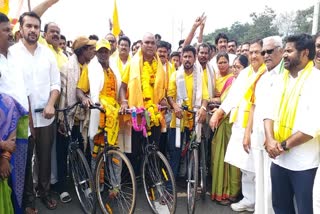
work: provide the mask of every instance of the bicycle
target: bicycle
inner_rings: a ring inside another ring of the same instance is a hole
[[[99,153],[96,159],[95,178],[95,184],[99,205],[103,213],[121,213],[125,214],[134,212],[136,199],[136,190],[137,188],[134,170],[129,160],[125,154],[119,150],[119,147],[115,146],[109,144],[106,131],[102,128],[102,132],[104,139],[104,146],[103,151]],[[95,105],[90,107],[90,109],[97,109],[104,114],[107,119],[106,111],[99,106]]]
[[[130,110],[132,115],[133,124],[133,128],[137,131],[142,131],[143,135],[146,140],[143,143],[143,152],[142,173],[142,177],[143,185],[146,197],[150,207],[153,213],[174,213],[176,209],[177,201],[177,197],[175,179],[172,170],[168,161],[164,155],[160,152],[158,147],[154,141],[150,143],[147,133],[147,129],[149,118],[148,111],[143,108],[136,109],[134,108]],[[136,123],[137,115],[141,115],[141,123],[139,127]],[[158,109],[163,109],[167,107],[160,107]]]
[[[187,209],[188,213],[194,213],[195,211],[196,200],[198,195],[198,183],[200,186],[200,192],[202,200],[205,200],[205,197],[207,185],[207,170],[205,152],[205,138],[203,134],[201,134],[201,142],[197,142],[197,137],[195,127],[195,121],[196,111],[188,110],[188,106],[182,106],[183,111],[191,113],[192,117],[192,124],[193,122],[192,128],[190,131],[190,137],[186,143],[185,148],[182,152],[182,156],[187,156],[186,160],[187,162]],[[187,139],[185,135],[183,139]],[[199,180],[199,174],[200,176],[200,183]],[[200,145],[200,150],[198,149]],[[200,155],[200,160],[199,159]]]
[[[71,170],[75,188],[78,198],[82,207],[83,211],[87,214],[95,213],[96,196],[95,191],[93,177],[91,170],[87,161],[82,151],[79,146],[79,142],[77,140],[73,140],[71,134],[71,129],[69,124],[67,115],[72,109],[81,104],[79,101],[71,106],[67,107],[63,109],[56,109],[56,112],[62,112],[64,119],[64,125],[66,132],[66,136],[68,144],[68,154],[69,162],[71,165]],[[41,112],[45,109],[41,108],[35,110],[35,112]]]

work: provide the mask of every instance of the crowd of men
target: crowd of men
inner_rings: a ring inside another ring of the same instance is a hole
[[[67,147],[63,116],[55,112],[55,105],[62,109],[79,101],[86,107],[99,103],[109,112],[110,120],[105,120],[99,111],[86,108],[76,108],[67,115],[73,132],[71,136],[79,141],[93,170],[98,147],[104,143],[99,136],[99,126],[107,130],[109,144],[118,146],[129,158],[136,173],[140,170],[142,133],[133,129],[127,117],[118,116],[118,112],[130,107],[144,107],[150,114],[149,140],[156,142],[160,149],[167,157],[176,178],[185,176],[184,163],[181,154],[183,149],[181,132],[182,128],[188,134],[193,127],[205,130],[208,167],[212,180],[211,199],[223,205],[230,205],[234,211],[253,211],[257,213],[320,213],[320,174],[317,170],[320,160],[319,130],[320,112],[320,102],[315,97],[320,88],[320,35],[312,36],[304,33],[289,36],[283,40],[280,36],[273,36],[239,44],[222,33],[218,34],[213,45],[202,41],[206,18],[202,16],[196,19],[187,38],[181,41],[177,51],[173,51],[170,43],[162,40],[159,34],[145,33],[141,40],[132,43],[128,36],[122,35],[117,38],[111,33],[100,39],[96,36],[81,36],[70,42],[62,35],[58,24],[52,22],[45,24],[43,36],[41,32],[41,15],[59,0],[46,0],[31,11],[23,13],[19,19],[19,29],[12,32],[8,17],[0,12],[0,186],[0,213],[37,213],[35,198],[37,194],[48,209],[57,209],[57,202],[51,195],[53,190],[58,193],[62,204],[72,201],[67,184]],[[194,125],[190,114],[183,112],[182,104],[197,112]],[[198,43],[194,46],[190,45],[199,27]],[[169,106],[169,111],[160,111],[159,106]],[[44,108],[43,112],[35,113],[37,108]],[[210,104],[215,104],[214,108],[210,110]],[[201,137],[201,131],[196,133]]]

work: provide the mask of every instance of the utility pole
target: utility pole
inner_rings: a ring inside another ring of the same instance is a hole
[[[312,32],[313,35],[317,33],[318,29],[318,22],[319,12],[319,8],[320,0],[315,0],[314,8],[313,17]]]
[[[183,39],[182,35],[183,36],[184,27],[183,29],[183,21],[182,19],[180,28],[177,29],[180,31],[180,39]]]
[[[28,0],[28,10],[31,11],[31,0]]]

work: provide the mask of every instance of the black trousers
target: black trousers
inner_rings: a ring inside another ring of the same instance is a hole
[[[132,133],[131,142],[132,143],[131,148],[131,153],[126,153],[126,154],[132,165],[136,175],[140,175],[140,171],[142,160],[143,149],[143,145],[146,141],[146,138],[144,137],[142,132],[138,132],[132,129]],[[149,143],[154,142],[155,142],[158,147],[159,145],[161,134],[161,127],[159,126],[155,127],[155,126],[151,128],[151,135],[148,137]]]
[[[69,139],[65,137],[65,136],[58,132],[56,133],[57,137],[56,144],[57,161],[58,181],[57,186],[56,184],[57,190],[60,194],[67,191],[67,183],[68,167],[67,163],[68,149],[69,143],[68,141]],[[71,135],[73,141],[77,140],[79,142],[80,148],[83,152],[83,140],[84,142],[82,135],[80,131],[80,126],[78,125],[74,125],[72,129]]]

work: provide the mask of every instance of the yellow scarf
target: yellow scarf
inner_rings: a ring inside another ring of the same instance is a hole
[[[121,76],[123,76],[124,72],[126,66],[122,66],[124,65],[123,64],[121,60],[119,54],[117,57],[117,67],[119,70]],[[126,64],[127,65],[129,62],[130,64],[131,57],[129,54]]]
[[[254,95],[256,83],[265,72],[266,70],[266,65],[262,64],[255,75],[253,75],[253,67],[251,66],[250,65],[247,84],[247,87],[244,94],[236,108],[232,109],[230,116],[230,123],[234,123],[236,121],[238,114],[240,105],[245,107],[243,108],[244,112],[242,124],[242,126],[244,129],[247,125],[250,109],[253,103],[254,103],[255,95]]]
[[[118,114],[120,107],[118,103],[114,98],[110,97],[101,94],[99,95],[100,101],[100,102],[105,110],[105,114],[101,112],[100,119],[100,125],[99,123],[100,128],[105,128],[103,129],[107,132],[108,142],[111,145],[115,145],[118,137],[119,129],[119,123]]]
[[[276,140],[280,142],[284,141],[292,134],[292,130],[295,122],[296,112],[298,104],[301,91],[306,79],[308,78],[312,71],[313,67],[313,62],[309,61],[305,68],[301,71],[297,80],[296,81],[292,90],[287,90],[289,79],[289,71],[287,70],[284,71],[284,90],[283,90],[280,104],[277,119],[274,124],[274,135]]]
[[[128,85],[128,90],[129,94],[128,101],[129,107],[144,107],[144,103],[143,98],[141,82],[141,76],[143,65],[143,57],[141,52],[141,48],[139,50],[131,60],[130,65],[130,71]],[[153,95],[152,99],[154,104],[157,104],[164,98],[165,94],[165,73],[159,57],[156,58],[157,62],[158,60],[158,65],[157,72],[155,77],[155,81],[153,89]]]

